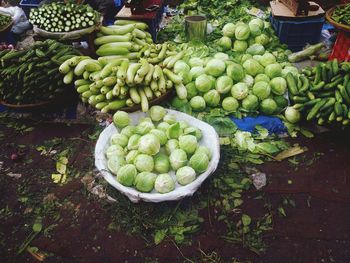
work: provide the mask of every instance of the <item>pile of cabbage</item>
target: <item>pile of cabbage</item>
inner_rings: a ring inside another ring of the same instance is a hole
[[[237,60],[232,60],[226,53],[216,53],[214,57],[200,58],[194,57],[187,60],[180,60],[175,63],[174,68],[174,72],[182,77],[187,91],[187,96],[175,99],[173,105],[175,108],[179,108],[183,105],[189,103],[193,111],[203,111],[207,108],[215,108],[220,107],[228,112],[233,112],[260,113],[268,115],[279,114],[288,104],[288,100],[284,97],[287,90],[287,84],[285,77],[289,71],[298,75],[298,69],[288,63],[278,63],[275,56],[271,53],[265,52],[257,54],[244,54]]]
[[[113,122],[120,131],[110,137],[110,145],[105,152],[107,159],[107,164],[109,171],[115,175],[118,182],[123,185],[129,187],[133,187],[141,192],[148,192],[155,191],[162,194],[173,191],[177,185],[182,186],[186,185],[194,181],[196,177],[207,170],[211,157],[211,153],[210,149],[200,144],[202,136],[201,130],[196,127],[190,126],[186,121],[177,121],[176,116],[168,113],[162,106],[154,106],[149,109],[148,116],[140,119],[138,125],[131,125],[131,119],[127,112],[117,111],[113,116]]]

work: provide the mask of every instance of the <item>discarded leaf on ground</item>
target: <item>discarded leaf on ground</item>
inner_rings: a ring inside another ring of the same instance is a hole
[[[281,161],[287,158],[301,154],[308,150],[306,149],[308,148],[297,146],[295,146],[290,148],[286,150],[285,150],[274,157],[277,161]]]

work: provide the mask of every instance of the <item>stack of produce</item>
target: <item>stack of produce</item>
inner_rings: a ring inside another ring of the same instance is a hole
[[[12,20],[10,16],[4,15],[0,13],[0,31],[8,25],[9,25],[9,22],[10,24]]]
[[[117,20],[114,25],[103,27],[102,26],[95,40],[95,44],[99,47],[95,53],[99,56],[115,56],[124,57],[130,59],[138,59],[141,52],[148,49],[148,44],[152,44],[153,42],[151,35],[145,30],[148,28],[147,24],[140,22],[129,20]]]
[[[349,14],[350,10],[350,4],[348,4],[344,6],[337,6],[334,10],[331,16],[332,19],[336,22],[340,24],[341,24],[345,25],[350,26],[350,18]]]
[[[31,23],[41,29],[51,32],[68,32],[83,29],[94,26],[99,20],[100,16],[93,8],[88,5],[80,5],[72,3],[56,2],[51,2],[53,3],[45,4],[38,8],[33,8],[30,13],[29,20]]]
[[[321,63],[313,68],[306,68],[301,71],[306,75],[301,75],[297,77],[290,74],[287,75],[287,80],[290,97],[294,104],[290,111],[292,112],[298,110],[305,116],[307,121],[316,119],[319,125],[336,121],[340,122],[344,125],[349,124],[350,114],[350,62],[343,62],[339,64],[337,60],[333,60],[325,63]],[[288,114],[286,111],[286,118]]]
[[[200,145],[202,136],[201,130],[188,124],[184,121],[177,121],[175,115],[170,114],[163,108],[159,106],[153,106],[149,112],[149,117],[141,119],[137,126],[130,125],[130,118],[126,112],[118,111],[113,117],[114,124],[122,131],[113,135],[110,139],[111,146],[108,147],[106,151],[108,169],[116,176],[116,180],[124,186],[133,187],[142,192],[151,192],[154,188],[156,192],[164,194],[172,191],[177,187],[189,184],[195,180],[197,176],[201,174],[207,170],[211,157],[211,152],[207,147]]]
[[[186,88],[182,84],[182,78],[166,68],[162,69],[159,65],[150,64],[146,59],[142,59],[138,62],[131,62],[127,59],[122,59],[110,57],[101,57],[97,60],[82,56],[78,56],[65,61],[60,67],[60,73],[70,76],[74,74],[79,79],[75,81],[76,89],[81,95],[83,101],[86,102],[105,113],[117,110],[126,106],[130,107],[136,105],[141,105],[141,109],[145,112],[148,110],[150,101],[161,96],[174,86],[178,94],[183,97],[187,96]]]
[[[73,74],[68,75],[63,81],[58,69],[60,64],[64,61],[79,54],[73,47],[62,44],[53,40],[47,40],[43,42],[38,41],[28,49],[20,51],[7,49],[0,52],[0,92],[1,100],[11,104],[24,104],[40,102],[50,100],[63,92],[68,86],[64,83],[69,83],[73,76]]]
[[[214,57],[198,58],[194,57],[176,61],[174,65],[174,73],[179,74],[182,78],[187,90],[187,96],[182,97],[178,95],[177,105],[182,105],[189,102],[193,111],[202,111],[209,107],[222,107],[225,111],[232,112],[236,111],[254,113],[258,112],[269,115],[278,113],[287,106],[288,102],[284,96],[287,90],[287,83],[285,77],[289,71],[296,75],[299,71],[288,63],[279,64],[273,54],[266,52],[256,55],[246,54],[242,56],[240,61],[232,61],[227,54],[221,53],[216,53]]]

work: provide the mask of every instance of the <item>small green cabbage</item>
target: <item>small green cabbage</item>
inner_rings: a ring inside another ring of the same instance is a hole
[[[212,154],[209,148],[205,146],[201,145],[203,146],[198,146],[197,151],[196,149],[195,154],[199,153],[203,153],[207,155],[209,159],[210,160],[212,156]]]
[[[197,57],[192,57],[194,58],[189,59],[188,65],[189,63],[190,67],[197,67],[195,66],[203,67],[204,63],[202,59]]]
[[[198,96],[198,91],[197,89],[194,81],[193,81],[189,83],[185,86],[187,90],[187,99],[190,99],[196,96],[197,94]]]
[[[246,41],[242,40],[235,40],[233,44],[233,50],[237,52],[244,52],[246,51],[248,47],[248,43]]]
[[[189,124],[185,121],[179,121],[180,127],[181,130],[185,130],[184,129],[189,127]]]
[[[210,77],[208,75],[204,74],[203,74],[196,78],[195,83],[196,89],[201,92],[206,92],[213,88],[212,82]]]
[[[224,36],[226,36],[230,38],[233,38],[235,35],[236,25],[232,23],[229,23],[225,24],[222,30]]]
[[[136,175],[135,180],[134,184],[137,190],[141,192],[150,192],[153,190],[156,178],[157,178],[157,175],[153,173],[149,172],[142,172]]]
[[[176,123],[177,119],[176,121],[176,116],[173,114],[166,114],[163,119],[163,121],[171,125],[172,124]]]
[[[166,122],[162,122],[158,124],[157,129],[159,130],[163,130],[161,131],[167,132],[165,131],[169,128],[170,124]]]
[[[131,120],[127,112],[121,111],[117,111],[113,116],[113,122],[115,126],[119,128],[123,128],[129,125],[131,121]]]
[[[163,107],[156,105],[154,106],[152,106],[149,111],[149,115],[152,120],[157,122],[163,119],[167,112]]]
[[[139,143],[138,151],[141,153],[143,153],[149,155],[154,155],[158,153],[160,149],[160,142],[158,138],[153,134],[149,134],[151,133],[144,135],[140,138]]]
[[[227,97],[223,99],[222,104],[222,108],[227,111],[232,112],[238,111],[237,110],[239,106],[239,103],[238,102],[235,98],[231,97]]]
[[[257,76],[256,74],[254,81],[257,82],[263,81],[269,83],[270,81],[270,79],[267,75],[263,74],[258,74]]]
[[[199,66],[194,66],[196,67],[191,68],[190,72],[192,76],[193,79],[195,79],[199,76],[206,73],[205,72],[205,71],[203,67]]]
[[[118,182],[125,186],[129,186],[129,187],[133,185],[137,172],[136,167],[132,164],[127,164],[123,166],[119,168],[119,169],[117,172],[117,176],[116,178]]]
[[[133,164],[136,157],[139,153],[137,150],[132,150],[130,151],[129,151],[125,157],[126,163],[131,164]]]
[[[237,40],[247,40],[249,38],[250,34],[250,30],[248,25],[244,24],[241,24],[237,25],[237,26],[235,30],[235,36]]]
[[[259,63],[265,67],[271,64],[275,64],[276,63],[276,59],[274,55],[268,52],[266,52],[266,53],[262,55],[261,60],[260,58]]]
[[[185,151],[181,149],[176,149],[170,154],[169,158],[172,169],[176,171],[177,170],[182,167],[185,166],[188,160],[187,159],[187,155]]]
[[[282,71],[282,76],[285,77],[286,77],[286,76],[288,73],[292,73],[294,75],[298,75],[299,73],[298,69],[296,67],[292,66],[287,66],[283,68]]]
[[[128,142],[128,137],[126,135],[119,133],[115,133],[117,134],[113,134],[110,139],[110,143],[112,144],[116,144],[121,146],[122,147],[126,147],[126,146]]]
[[[176,173],[176,177],[177,181],[180,185],[186,185],[192,182],[196,179],[196,174],[195,170],[192,167],[186,166],[179,168]]]
[[[148,133],[151,130],[155,128],[154,124],[150,121],[143,121],[141,122],[137,125],[136,130],[137,134],[143,135]]]
[[[252,56],[257,55],[263,55],[265,53],[265,49],[263,45],[259,44],[254,44],[252,45],[245,51],[249,54],[254,55]]]
[[[174,66],[173,70],[175,74],[179,74],[181,72],[188,72],[190,70],[190,66],[185,62],[181,60],[178,60],[174,65]]]
[[[129,125],[129,126],[124,127],[121,131],[120,133],[127,136],[128,138],[135,133],[136,133],[136,126]]]
[[[203,97],[207,105],[211,107],[215,107],[219,104],[220,100],[220,95],[217,90],[213,89],[205,93]]]
[[[287,83],[285,79],[281,77],[277,77],[272,79],[271,78],[270,84],[271,90],[274,94],[279,95],[283,95],[287,90]]]
[[[177,121],[176,123],[170,125],[166,132],[166,134],[169,140],[170,139],[178,139],[181,134],[182,134],[182,129],[181,131],[180,125]]]
[[[230,60],[229,59],[229,55],[225,53],[221,52],[217,52],[214,56],[214,58],[227,62],[226,61]]]
[[[247,59],[243,64],[243,68],[245,69],[246,73],[254,77],[255,76],[258,74],[263,73],[264,73],[264,69],[262,65],[257,61],[253,59]]]
[[[192,154],[196,151],[198,144],[196,136],[192,135],[183,135],[179,137],[179,145],[180,149],[184,150],[187,154],[191,155]]]
[[[141,137],[139,134],[133,134],[129,139],[127,147],[127,149],[132,150],[137,150],[139,145],[139,141]]]
[[[271,115],[275,113],[277,109],[278,108],[276,103],[273,99],[269,98],[268,98],[264,100],[263,100],[260,105],[260,111],[264,113],[264,114]]]
[[[256,26],[261,30],[265,29],[264,28],[264,21],[262,19],[258,18],[255,18],[251,20],[248,25],[251,26]]]
[[[166,134],[167,133],[162,130],[158,129],[152,129],[149,134],[152,134],[158,138],[161,146],[165,145],[168,140],[168,139]]]
[[[260,27],[259,26],[259,25],[249,23],[250,34],[252,38],[253,37],[261,35],[262,31]]]
[[[122,146],[118,145],[114,144],[116,145],[112,145],[107,148],[106,152],[106,156],[108,159],[113,157],[114,156],[124,156],[125,154],[124,150]]]
[[[232,46],[232,42],[230,38],[226,36],[221,37],[217,42],[217,45],[221,47],[224,51],[230,50]]]
[[[170,168],[170,163],[169,158],[166,154],[162,153],[158,153],[154,158],[154,170],[159,173],[165,173],[169,172]]]
[[[140,154],[138,155],[137,155],[134,161],[134,165],[135,165],[138,171],[143,172],[151,172],[154,168],[154,161],[152,157],[152,156],[144,154]]]
[[[165,146],[165,150],[168,155],[170,155],[174,150],[179,148],[179,143],[177,139],[172,139],[168,140],[168,141]]]
[[[189,161],[189,166],[190,166],[198,173],[202,173],[206,171],[208,167],[209,163],[209,159],[207,155],[204,153],[197,153],[192,156]]]
[[[231,92],[232,97],[238,100],[242,100],[247,96],[249,91],[248,86],[246,83],[240,82],[238,83],[237,83],[232,87]]]
[[[244,63],[246,60],[254,58],[253,57],[253,56],[249,54],[243,54],[241,57],[241,63]]]
[[[121,167],[126,164],[124,157],[116,156],[115,157],[108,159],[107,164],[108,169],[115,175],[117,175],[117,173],[120,168]]]
[[[270,64],[265,67],[265,73],[270,79],[274,79],[273,78],[282,76],[282,67],[277,63],[273,63],[275,64]]]
[[[218,59],[212,58],[214,59],[209,60],[209,61],[206,65],[205,70],[206,74],[208,74],[215,77],[222,76],[225,71],[226,67],[225,62]]]
[[[228,93],[231,89],[233,84],[233,80],[229,77],[225,75],[224,75],[217,78],[216,83],[216,89],[220,94],[224,94]]]
[[[260,99],[258,100],[263,100],[269,97],[271,93],[271,89],[269,83],[262,81],[258,81],[260,82],[256,82],[253,87],[252,92],[255,95]]]
[[[262,34],[260,35],[255,37],[255,43],[260,44],[264,46],[268,45],[270,43],[270,39],[266,34]]]
[[[183,72],[179,72],[178,75],[179,76],[182,78],[182,82],[185,86],[186,85],[192,81],[192,75],[190,71],[181,71]]]
[[[233,64],[228,65],[226,72],[228,76],[234,80],[234,81],[238,82],[242,80],[245,76],[244,70],[242,66],[236,63],[231,63]]]
[[[246,74],[243,80],[244,84],[245,82],[250,89],[253,85],[254,83],[254,78],[251,76],[247,74]]]
[[[194,135],[197,139],[198,142],[202,137],[202,133],[200,129],[196,127],[190,126],[192,127],[188,127],[184,129],[184,134],[187,134]]]
[[[243,99],[242,104],[242,108],[248,111],[256,111],[259,106],[259,101],[257,96],[250,94],[250,95]]]
[[[300,121],[300,112],[292,107],[287,107],[285,111],[285,116],[288,122],[292,123],[296,123]]]
[[[162,194],[170,192],[174,190],[175,188],[175,183],[171,176],[170,175],[166,173],[163,173],[158,175],[155,181],[154,187],[156,191]]]
[[[205,109],[206,107],[206,103],[203,97],[199,96],[197,96],[193,97],[190,101],[190,105],[193,110],[197,111],[201,111]]]

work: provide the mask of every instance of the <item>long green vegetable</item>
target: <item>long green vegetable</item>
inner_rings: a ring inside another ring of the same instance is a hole
[[[47,40],[43,42],[37,41],[33,46],[26,50],[19,51],[13,50],[10,51],[6,50],[0,52],[0,99],[8,103],[15,104],[24,104],[45,101],[52,99],[65,90],[67,86],[64,84],[69,84],[72,80],[73,76],[73,72],[68,72],[63,81],[58,68],[60,64],[69,58],[74,57],[79,54],[73,47],[62,44],[53,40]]]

